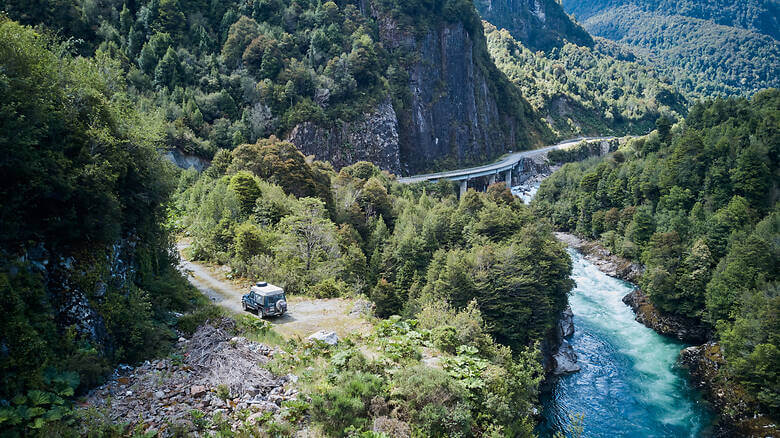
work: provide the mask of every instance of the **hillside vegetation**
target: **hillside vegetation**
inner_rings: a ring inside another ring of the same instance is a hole
[[[0,17],[0,149],[0,313],[0,434],[7,436],[31,436],[43,428],[54,435],[72,421],[70,397],[100,383],[118,362],[133,362],[164,352],[174,337],[172,312],[193,311],[203,300],[175,270],[176,257],[165,221],[168,199],[175,186],[174,170],[158,154],[162,136],[162,121],[136,111],[127,95],[122,72],[116,62],[104,56],[87,59],[70,55],[71,46]]]
[[[566,9],[580,20],[585,28],[594,35],[615,41],[644,58],[644,62],[655,67],[682,90],[696,97],[739,94],[750,95],[762,89],[780,86],[780,45],[777,34],[778,7],[775,1],[732,2],[727,5],[722,2],[675,2],[639,1],[584,2],[574,1],[563,2]]]
[[[777,314],[779,301],[777,290],[780,273],[777,265],[780,218],[778,211],[778,160],[780,156],[780,91],[773,89],[756,94],[752,99],[721,99],[695,104],[685,121],[673,127],[668,119],[660,119],[657,131],[604,159],[568,164],[543,182],[532,207],[539,216],[550,218],[558,228],[599,240],[614,253],[642,262],[647,267],[639,284],[655,306],[663,312],[702,321],[711,327],[724,352],[727,366],[721,369],[723,381],[739,382],[747,390],[743,402],[753,403],[746,414],[753,415],[751,409],[771,413],[780,407],[778,388],[778,333]]]
[[[708,1],[694,0],[675,1],[671,0],[563,0],[563,5],[567,11],[578,19],[584,21],[610,8],[615,8],[625,5],[631,5],[648,12],[678,15],[706,20],[711,20],[718,25],[741,28],[753,32],[770,36],[775,39],[780,39],[780,7],[776,1],[770,0],[748,0],[737,2],[726,0],[712,0]]]
[[[207,2],[203,0],[142,0],[62,1],[42,0],[32,9],[27,1],[10,0],[4,7],[10,17],[26,24],[44,26],[74,40],[74,48],[84,55],[108,56],[117,61],[128,81],[130,97],[146,110],[161,113],[165,121],[165,145],[211,159],[217,149],[228,149],[274,135],[282,139],[296,126],[306,121],[328,129],[339,127],[375,109],[380,102],[390,99],[399,119],[402,143],[412,128],[412,87],[410,75],[421,55],[419,46],[410,46],[404,41],[422,36],[442,25],[455,23],[467,30],[465,47],[475,52],[462,54],[471,58],[478,73],[484,76],[489,95],[500,101],[495,107],[500,121],[491,121],[493,130],[511,131],[505,122],[522,123],[511,134],[519,142],[533,144],[546,134],[522,98],[493,66],[484,48],[484,37],[477,13],[469,0],[445,0],[433,2],[372,1],[370,7],[352,2],[281,0]],[[468,147],[459,140],[447,158],[457,159],[455,151]],[[484,118],[490,102],[479,101],[479,116]],[[352,144],[333,145],[347,154]],[[430,90],[430,94],[441,97],[442,89]],[[402,151],[413,150],[415,145],[402,145]]]
[[[676,118],[683,116],[687,112],[688,100],[669,84],[653,69],[642,64],[631,54],[621,50],[613,43],[600,39],[590,48],[569,43],[545,53],[533,51],[514,39],[508,31],[483,21],[488,42],[488,49],[496,65],[511,81],[515,83],[532,106],[547,122],[558,138],[569,138],[580,135],[635,134],[644,134],[654,127],[655,120],[662,114]]]

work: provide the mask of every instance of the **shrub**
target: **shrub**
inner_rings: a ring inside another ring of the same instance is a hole
[[[381,378],[375,375],[359,372],[349,372],[339,376],[333,384],[323,391],[312,395],[311,402],[312,418],[320,424],[325,432],[332,436],[345,436],[344,432],[348,427],[353,426],[362,430],[369,424],[368,415],[368,409],[371,399],[382,392],[383,383]]]
[[[415,428],[425,436],[464,436],[469,435],[472,420],[466,391],[445,372],[439,369],[419,365],[414,367],[408,367],[401,370],[393,381],[394,387],[391,397],[398,402],[407,415],[409,415]]]
[[[221,309],[215,305],[211,304],[207,304],[202,307],[190,313],[183,315],[177,320],[176,327],[178,330],[186,335],[192,335],[199,326],[210,320],[214,320],[221,317],[223,313]]]
[[[317,298],[333,298],[348,295],[349,291],[349,286],[342,280],[337,280],[333,278],[329,278],[321,281],[311,288],[311,294]]]

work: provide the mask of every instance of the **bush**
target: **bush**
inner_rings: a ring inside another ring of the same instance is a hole
[[[333,298],[345,296],[349,294],[349,286],[342,280],[337,280],[333,278],[329,278],[321,281],[311,288],[311,294],[317,298]]]
[[[470,435],[470,429],[472,421],[466,390],[457,383],[445,372],[439,369],[420,365],[402,369],[393,381],[394,387],[391,398],[399,403],[402,408],[412,419],[412,423],[419,432],[426,436],[445,436],[449,437]]]
[[[182,315],[176,322],[176,328],[185,335],[192,335],[196,330],[200,326],[209,320],[215,320],[223,316],[223,311],[217,306],[209,303],[190,313]]]
[[[338,376],[332,386],[319,393],[313,394],[311,400],[312,418],[321,425],[326,433],[332,436],[344,436],[344,430],[351,426],[364,430],[369,423],[368,416],[368,410],[370,402],[373,397],[382,393],[383,382],[381,378],[375,375],[359,372],[350,372]]]

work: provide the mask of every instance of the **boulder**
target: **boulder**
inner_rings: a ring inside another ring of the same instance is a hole
[[[206,388],[203,386],[199,385],[195,385],[190,388],[190,394],[194,397],[198,397],[204,395],[206,392]]]
[[[323,330],[321,330],[313,334],[308,337],[307,340],[312,341],[320,341],[330,345],[336,345],[339,340],[338,336],[335,332]]]
[[[576,364],[577,356],[572,347],[568,342],[564,340],[558,350],[558,351],[553,357],[555,363],[555,367],[553,371],[554,375],[562,375],[580,371],[580,366]]]
[[[571,307],[567,305],[567,308],[562,312],[561,317],[559,321],[559,334],[561,339],[571,336],[574,332],[573,317],[573,313]]]

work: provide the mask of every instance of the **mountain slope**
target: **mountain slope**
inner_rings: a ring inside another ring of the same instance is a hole
[[[605,11],[627,5],[632,5],[646,12],[660,13],[668,16],[671,11],[675,15],[712,21],[717,24],[731,27],[735,27],[770,36],[776,39],[780,39],[780,4],[773,0],[748,0],[737,2],[726,0],[712,0],[708,1],[694,0],[673,1],[672,0],[563,0],[563,5],[567,12],[584,21]]]
[[[593,41],[590,35],[579,25],[570,19],[558,2],[553,0],[475,0],[475,5],[482,18],[499,28],[507,29],[513,37],[530,49],[547,51],[554,47],[560,47],[567,41],[582,46],[593,46]]]
[[[7,6],[10,16],[32,24],[43,24],[65,34],[86,40],[76,48],[88,56],[94,49],[120,60],[137,99],[144,108],[159,108],[167,117],[166,145],[210,158],[218,148],[227,149],[273,135],[292,140],[301,150],[340,167],[361,160],[370,160],[395,173],[420,171],[445,166],[463,165],[489,160],[507,151],[535,146],[551,136],[522,96],[490,62],[478,16],[471,2],[451,0],[430,3],[387,1],[347,2],[322,2],[311,0],[271,0],[260,2],[184,0],[156,0],[129,2],[114,0],[86,3],[68,0],[41,0],[33,12],[21,0],[10,0]]]
[[[520,88],[522,93],[546,121],[558,137],[571,137],[580,135],[633,134],[642,134],[653,128],[656,120],[662,113],[678,119],[687,112],[688,100],[672,86],[663,80],[655,70],[639,63],[633,55],[620,51],[612,42],[598,38],[593,48],[584,47],[568,43],[558,49],[545,53],[531,51],[511,36],[507,30],[499,30],[490,23],[484,22],[490,54],[497,66]]]
[[[646,63],[656,65],[659,70],[673,79],[675,85],[695,96],[709,96],[717,94],[752,94],[759,90],[780,85],[780,44],[777,39],[777,4],[770,2],[752,2],[718,6],[703,2],[687,2],[678,7],[662,1],[605,1],[593,3],[571,0],[563,4],[568,11],[576,15],[591,34],[616,41],[645,58]]]

